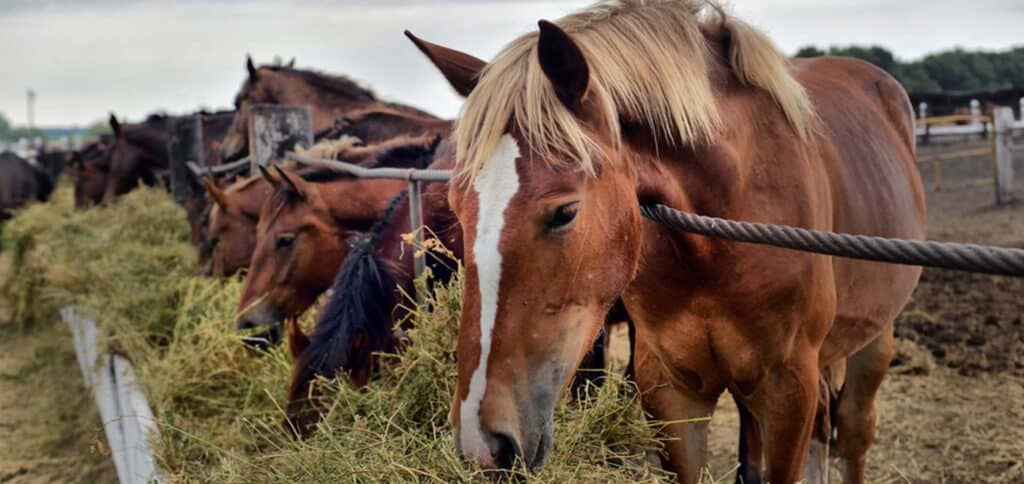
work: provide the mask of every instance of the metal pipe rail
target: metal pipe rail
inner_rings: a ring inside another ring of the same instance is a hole
[[[429,182],[448,182],[452,175],[452,170],[409,169],[405,168],[368,168],[346,162],[335,160],[315,158],[293,152],[286,152],[286,158],[295,162],[315,166],[319,166],[345,172],[359,178],[376,179],[394,179]]]
[[[246,157],[230,163],[209,167],[201,166],[197,163],[193,161],[187,161],[186,164],[188,168],[195,176],[200,177],[204,176],[208,174],[216,175],[236,170],[250,164],[250,159]]]

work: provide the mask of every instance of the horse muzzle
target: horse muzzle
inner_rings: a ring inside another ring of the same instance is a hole
[[[282,326],[283,318],[280,312],[268,306],[264,300],[250,306],[239,314],[236,318],[236,330],[245,333],[244,340],[247,344],[258,347],[277,345],[281,341],[283,334]]]

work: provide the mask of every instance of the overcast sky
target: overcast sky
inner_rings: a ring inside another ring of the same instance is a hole
[[[456,115],[460,102],[438,74],[400,32],[407,27],[425,39],[464,50],[487,60],[516,35],[534,28],[539,18],[555,18],[593,2],[589,0],[534,1],[520,0],[298,0],[290,2],[216,0],[156,1],[130,0],[0,0],[0,112],[19,125],[25,121],[25,90],[31,86],[38,94],[37,125],[84,124],[104,117],[110,111],[135,120],[156,109],[179,113],[203,107],[228,107],[244,78],[244,55],[251,52],[258,63],[295,56],[299,66],[346,74],[373,87],[383,97],[412,104],[446,117]],[[803,45],[883,44],[905,60],[950,47],[997,49],[1024,44],[1024,0],[732,0],[732,11],[765,30],[788,55]]]

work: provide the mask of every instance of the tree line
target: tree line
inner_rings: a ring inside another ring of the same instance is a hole
[[[996,52],[980,51],[970,51],[959,48],[930,54],[919,60],[907,62],[899,60],[888,49],[878,46],[860,46],[854,45],[845,47],[833,46],[826,50],[813,46],[804,47],[797,52],[796,57],[813,57],[825,55],[832,55],[858,58],[872,63],[893,75],[910,93],[933,93],[955,91],[995,91],[1016,88],[1024,88],[1024,46]]]

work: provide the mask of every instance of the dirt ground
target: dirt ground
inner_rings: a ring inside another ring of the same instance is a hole
[[[68,482],[100,483],[117,481],[116,473],[105,446],[105,441],[98,413],[88,391],[84,388],[68,331],[62,324],[56,323],[44,327],[24,328],[9,321],[7,311],[0,304],[0,483],[37,483]],[[6,261],[0,254],[0,275],[5,270]]]

